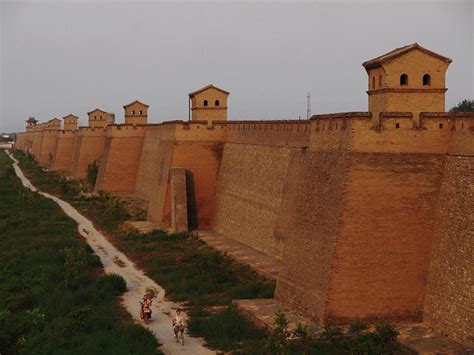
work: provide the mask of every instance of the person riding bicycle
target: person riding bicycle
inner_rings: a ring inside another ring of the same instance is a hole
[[[141,319],[144,319],[146,322],[151,319],[152,310],[151,309],[152,301],[147,294],[145,294],[140,302],[141,308]]]
[[[185,325],[185,321],[182,315],[181,316],[181,311],[178,309],[175,314],[175,315],[172,320],[173,328],[176,325],[180,326],[184,326]]]

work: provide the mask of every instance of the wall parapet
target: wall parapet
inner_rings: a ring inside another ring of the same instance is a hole
[[[324,114],[314,115],[309,119],[311,120],[326,119],[339,119],[343,118],[350,119],[368,119],[372,118],[372,113],[370,112],[342,112],[338,113],[334,113]]]

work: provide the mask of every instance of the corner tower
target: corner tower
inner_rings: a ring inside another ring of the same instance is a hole
[[[27,123],[26,130],[28,131],[32,130],[36,125],[38,121],[33,117],[29,117],[28,121],[27,119],[26,122]]]
[[[192,120],[214,121],[219,120],[227,120],[227,99],[230,93],[226,91],[212,85],[212,84],[190,93],[189,94],[192,116]]]
[[[413,112],[413,117],[418,120],[419,112],[445,112],[445,93],[447,89],[445,83],[445,77],[446,71],[452,60],[422,47],[417,42],[394,50],[371,60],[362,63],[368,74],[368,82],[369,110],[376,120],[381,112]]]
[[[123,106],[125,113],[125,124],[140,125],[147,125],[148,111],[149,106],[137,100]]]

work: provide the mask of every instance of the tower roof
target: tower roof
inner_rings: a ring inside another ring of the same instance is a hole
[[[410,51],[417,49],[427,54],[437,58],[446,62],[447,63],[451,63],[452,61],[451,59],[429,50],[421,46],[417,42],[400,48],[397,48],[387,53],[373,59],[366,61],[362,64],[366,70],[382,65],[381,64],[394,59]]]
[[[86,113],[89,115],[94,112],[101,112],[105,114],[107,114],[109,113],[105,111],[98,108],[95,109],[91,111]]]
[[[123,108],[126,108],[136,103],[138,103],[148,108],[150,106],[143,103],[138,100],[136,100],[128,104],[123,106]]]
[[[29,119],[25,121],[28,123],[35,123],[35,125],[38,121],[33,117],[29,117]]]
[[[70,117],[78,119],[78,117],[72,114],[69,114],[65,116],[64,115],[63,119],[69,118]]]
[[[211,88],[213,88],[227,95],[231,94],[230,93],[211,84],[208,85],[202,88],[188,94],[190,98],[191,97],[192,97],[199,93],[207,90]]]

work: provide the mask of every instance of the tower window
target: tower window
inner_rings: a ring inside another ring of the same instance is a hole
[[[133,109],[132,111],[132,115],[135,115],[135,111]]]
[[[375,89],[375,77],[372,77],[372,89]]]
[[[215,100],[215,106],[220,106],[220,104],[219,100]]]
[[[408,85],[408,75],[406,74],[402,74],[400,77],[400,84],[401,86]]]
[[[208,106],[208,102],[209,101],[205,100],[204,99],[203,106],[207,107]]]
[[[398,129],[400,128],[400,124],[398,123],[396,123],[395,128]]]
[[[443,123],[439,123],[439,129],[443,129]]]
[[[142,115],[143,113],[142,109],[141,111],[140,109],[139,114]]]
[[[383,86],[382,85],[382,75],[379,75],[379,87]]]
[[[431,76],[429,74],[425,74],[423,77],[423,84],[424,86],[428,86],[431,85]]]

